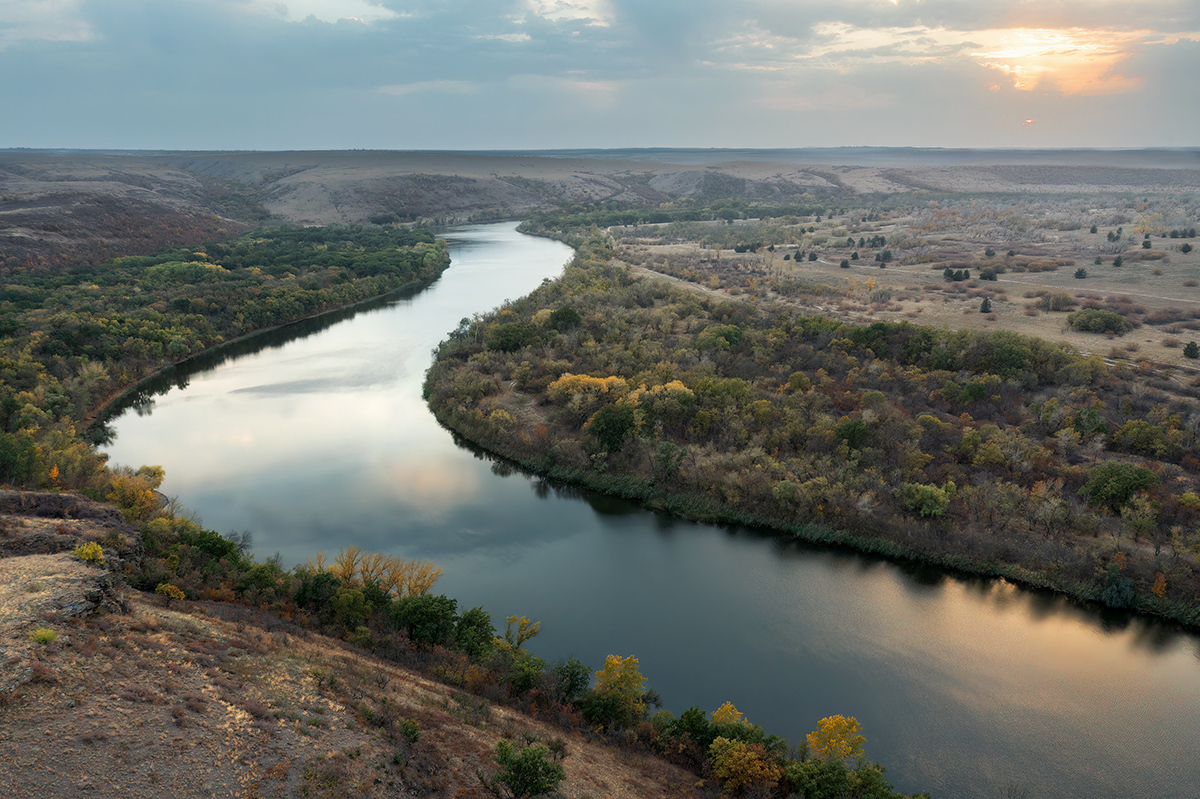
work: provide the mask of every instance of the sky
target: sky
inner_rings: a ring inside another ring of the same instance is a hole
[[[459,0],[0,0],[0,147],[135,149],[475,149],[898,146],[957,147],[1191,147],[1200,145],[1200,101],[1195,88],[1200,62],[1200,0]]]

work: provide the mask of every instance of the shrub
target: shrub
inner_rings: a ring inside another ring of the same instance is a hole
[[[1111,332],[1121,336],[1131,328],[1129,321],[1121,315],[1111,311],[1089,308],[1070,314],[1067,318],[1068,325],[1079,331],[1101,333]]]
[[[47,628],[38,628],[29,632],[29,639],[33,642],[39,644],[48,644],[57,640],[57,634],[53,629]]]
[[[949,482],[945,488],[932,484],[908,483],[903,484],[901,488],[901,495],[909,509],[923,517],[938,517],[943,516],[949,506],[950,499],[955,487],[953,482]]]
[[[105,559],[102,547],[97,542],[88,542],[78,546],[73,550],[73,554],[77,557],[86,562],[98,564],[103,564]]]
[[[582,317],[576,310],[569,306],[564,306],[550,313],[550,323],[556,330],[563,331],[577,326],[582,323]]]
[[[488,349],[506,352],[514,352],[530,344],[535,340],[537,333],[536,329],[531,325],[523,322],[510,322],[489,327],[485,333],[485,341]]]
[[[511,740],[503,739],[496,746],[493,759],[499,768],[496,773],[489,775],[480,772],[478,776],[484,787],[495,796],[513,799],[524,799],[546,795],[556,790],[559,784],[565,777],[565,771],[561,765],[547,760],[548,749],[543,746],[528,746],[518,749]]]
[[[161,583],[155,588],[155,593],[162,595],[167,598],[168,606],[172,600],[184,600],[186,596],[183,590],[173,584],[167,583]]]
[[[1080,267],[1075,270],[1074,275],[1075,279],[1085,279],[1088,277],[1088,273],[1086,269],[1082,267]]]
[[[737,794],[752,788],[771,789],[776,785],[783,773],[782,769],[774,762],[760,745],[750,744],[740,741],[732,741],[723,737],[717,737],[708,748],[712,773],[723,782],[723,787],[729,792]]]

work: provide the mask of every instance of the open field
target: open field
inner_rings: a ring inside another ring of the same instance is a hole
[[[1114,204],[1076,211],[1066,205],[1060,216],[1074,218],[1075,230],[1061,230],[1062,219],[1049,219],[1041,203],[1006,202],[999,212],[976,201],[930,203],[935,207],[897,212],[872,221],[849,215],[800,219],[746,220],[733,225],[713,224],[643,226],[612,229],[624,260],[635,267],[685,280],[735,296],[782,300],[851,321],[904,320],[947,328],[1013,331],[1069,344],[1081,352],[1194,370],[1200,363],[1182,357],[1182,346],[1200,336],[1200,238],[1171,238],[1170,232],[1194,228],[1195,210],[1171,200],[1159,201],[1173,211],[1124,209],[1127,198],[1097,198]],[[1112,308],[1137,326],[1123,336],[1078,332],[1067,323],[1068,314],[1085,307]],[[957,281],[945,278],[945,269],[969,271],[971,278]],[[741,241],[762,245],[757,252],[735,252]],[[979,312],[984,298],[990,298],[991,313]],[[1179,219],[1175,227],[1163,226],[1166,218]],[[886,249],[891,261],[876,260]],[[1019,232],[1004,230],[1019,221]],[[995,279],[979,279],[989,269]],[[1075,277],[1081,267],[1087,277]]]

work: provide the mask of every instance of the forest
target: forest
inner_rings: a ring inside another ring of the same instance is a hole
[[[444,243],[423,232],[400,228],[337,227],[281,228],[253,232],[225,242],[169,249],[150,256],[129,256],[57,269],[13,268],[0,281],[0,482],[26,487],[71,489],[102,498],[109,477],[102,460],[86,440],[86,427],[112,398],[162,369],[198,353],[260,330],[316,315],[436,277],[450,264]]]
[[[799,309],[749,288],[755,302],[635,271],[628,262],[632,251],[606,232],[594,228],[562,278],[487,315],[465,320],[441,346],[426,381],[427,399],[440,420],[464,437],[535,472],[632,498],[687,517],[767,527],[784,536],[912,559],[1057,590],[1079,598],[1200,624],[1200,495],[1197,491],[1200,410],[1193,391],[1166,375],[1007,330],[958,330],[899,321],[856,323]]]

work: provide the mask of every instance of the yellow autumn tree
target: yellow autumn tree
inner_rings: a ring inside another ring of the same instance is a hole
[[[830,761],[862,757],[865,737],[861,735],[861,727],[855,718],[836,715],[820,719],[817,730],[805,736],[810,755],[815,758]]]
[[[127,520],[134,522],[146,522],[155,516],[163,506],[162,498],[157,491],[165,476],[162,466],[143,466],[135,471],[127,467],[114,469],[111,477],[110,492],[105,498],[119,506]]]
[[[729,724],[750,724],[744,716],[732,703],[727,701],[712,713],[712,724],[716,725]]]
[[[524,643],[537,635],[540,631],[540,621],[532,622],[527,616],[506,616],[507,626],[503,640],[510,647],[520,649]]]
[[[570,401],[574,397],[581,394],[606,395],[620,396],[624,394],[628,386],[624,379],[616,376],[602,377],[597,377],[581,374],[564,373],[560,378],[550,383],[547,389],[547,395],[552,401],[561,403]]]
[[[609,654],[606,659],[604,668],[595,673],[595,690],[599,692],[609,694],[618,698],[622,707],[625,718],[631,720],[640,719],[646,710],[643,699],[647,692],[645,688],[645,677],[638,671],[638,659],[632,655],[624,657]]]
[[[367,552],[353,544],[339,551],[332,564],[327,565],[327,555],[322,551],[308,561],[307,568],[314,573],[329,572],[348,587],[359,588],[371,583],[395,598],[423,595],[431,589],[443,572],[431,562]]]

